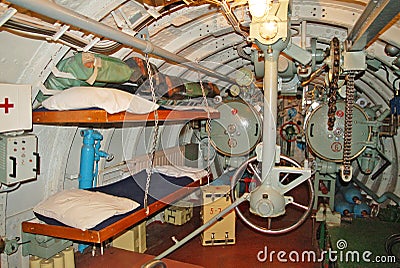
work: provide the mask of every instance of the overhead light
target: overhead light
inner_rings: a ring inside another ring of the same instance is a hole
[[[270,8],[270,5],[272,0],[248,0],[249,6],[249,10],[252,16],[255,17],[261,18],[262,17],[267,13]]]
[[[278,31],[278,22],[275,20],[269,20],[265,22],[264,22],[259,29],[259,33],[261,37],[267,40],[270,39],[274,38],[277,35]]]

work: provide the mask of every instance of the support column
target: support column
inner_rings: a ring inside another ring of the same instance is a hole
[[[277,108],[278,86],[278,68],[277,64],[280,51],[272,50],[270,54],[265,54],[265,63],[263,85],[264,97],[263,130],[263,139],[262,162],[262,180],[264,181],[270,172],[275,163],[276,151],[276,136]]]
[[[262,44],[256,40],[256,44],[264,52],[264,74],[263,85],[264,97],[263,130],[262,164],[262,181],[266,180],[271,170],[275,164],[276,154],[276,138],[277,134],[276,130],[277,116],[278,80],[278,58],[280,54],[287,46],[289,42],[288,38],[284,39],[280,39],[272,45],[266,45]]]

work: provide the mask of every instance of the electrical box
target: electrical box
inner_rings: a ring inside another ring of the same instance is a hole
[[[114,247],[131,251],[135,252],[142,253],[147,250],[146,237],[146,221],[145,221],[140,224],[127,231],[113,240],[112,245]]]
[[[226,185],[216,186],[210,185],[201,188],[202,192],[202,196],[203,206],[201,211],[202,215],[203,225],[231,204],[230,193],[230,186]],[[235,222],[236,218],[235,214],[235,210],[233,210],[227,214],[214,224],[205,230],[202,235],[202,245],[205,246],[220,245],[235,244]]]
[[[9,185],[28,180],[36,178],[38,170],[39,158],[37,151],[37,137],[34,135],[29,135],[7,136],[0,134],[0,182],[4,184]]]
[[[190,220],[193,216],[193,204],[189,202],[181,201],[179,201],[174,205],[168,208],[164,211],[164,221],[175,225],[182,225]]]

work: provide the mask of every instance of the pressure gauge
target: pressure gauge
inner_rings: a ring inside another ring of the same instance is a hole
[[[236,81],[239,86],[250,86],[254,79],[254,75],[252,71],[250,69],[246,68],[240,68],[236,74]]]
[[[239,86],[237,85],[232,85],[229,90],[229,91],[231,95],[231,96],[235,97],[239,96],[239,95],[241,91]]]
[[[224,101],[215,108],[220,112],[220,118],[211,120],[210,127],[210,132],[211,144],[216,150],[218,152],[224,155],[231,156],[239,156],[247,154],[255,148],[261,138],[262,126],[262,121],[259,113],[250,105],[244,101],[239,99],[228,101]]]

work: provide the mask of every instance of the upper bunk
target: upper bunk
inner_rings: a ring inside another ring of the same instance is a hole
[[[79,52],[60,61],[52,68],[51,73],[41,87],[35,98],[35,106],[42,105],[45,109],[32,110],[32,123],[37,124],[103,124],[126,123],[150,123],[156,120],[156,109],[159,122],[187,122],[193,120],[215,119],[219,118],[219,111],[205,106],[203,101],[190,101],[197,98],[202,100],[207,97],[212,98],[220,93],[218,86],[210,82],[195,82],[187,81],[175,76],[166,75],[158,71],[155,65],[143,59],[136,57],[129,57],[123,61],[107,55]],[[159,105],[162,103],[170,103],[166,105]]]
[[[191,105],[176,105],[166,104],[160,105],[149,100],[141,96],[111,88],[87,87],[72,87],[50,97],[41,102],[42,108],[33,110],[32,115],[32,123],[37,124],[54,124],[58,125],[93,124],[140,123],[147,124],[155,121],[157,113],[158,121],[165,123],[170,122],[175,123],[186,122],[193,120],[214,119],[219,118],[219,114],[218,110],[202,105],[200,102],[191,103]]]
[[[35,124],[87,124],[94,123],[92,124],[117,123],[138,123],[153,122],[155,119],[155,112],[151,112],[146,114],[138,114],[127,112],[121,112],[112,114],[102,109],[87,109],[62,111],[42,109],[32,111],[32,122]],[[193,120],[208,119],[206,118],[214,119],[219,118],[219,112],[215,110],[211,110],[209,113],[205,110],[200,108],[198,109],[194,108],[190,110],[159,109],[157,110],[158,116],[158,120],[164,122],[178,123]]]

